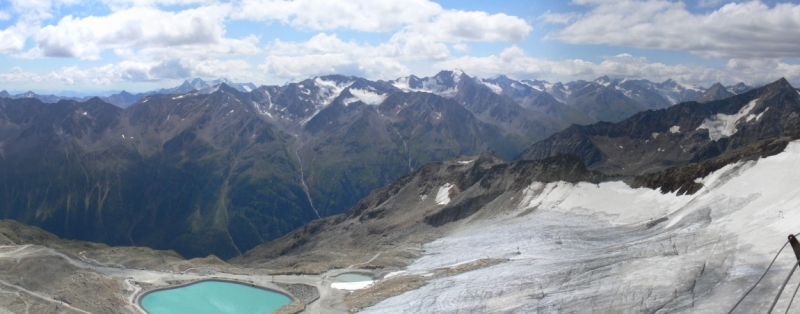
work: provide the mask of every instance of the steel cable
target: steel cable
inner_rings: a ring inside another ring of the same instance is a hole
[[[768,314],[772,313],[772,312],[778,301],[783,291],[788,283],[794,272],[800,264],[800,260],[798,260],[793,267],[791,272],[790,273],[787,277],[780,289],[771,306],[768,312]]]
[[[786,247],[789,243],[787,240],[785,243],[775,256],[772,261],[762,275],[754,285],[740,298],[734,306],[728,313],[729,314],[733,312],[749,293],[751,293],[757,285],[761,282],[775,262],[780,254]]]
[[[785,312],[785,314],[788,314],[794,299],[798,291],[799,289],[800,291],[800,283],[798,283],[798,285],[793,295],[792,296]]]

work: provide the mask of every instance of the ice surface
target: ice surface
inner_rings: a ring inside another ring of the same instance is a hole
[[[673,126],[668,130],[672,133],[680,133],[680,126],[675,125],[677,126]]]
[[[752,110],[756,106],[758,99],[755,99],[750,102],[739,110],[736,114],[730,115],[719,113],[710,118],[704,119],[703,123],[696,129],[708,129],[710,139],[716,141],[722,138],[731,136],[737,132],[736,126],[738,125],[739,120],[749,115]]]
[[[424,274],[436,269],[483,258],[510,258],[508,262],[450,277],[435,279],[423,287],[383,301],[360,313],[586,313],[590,312],[613,313],[725,313],[758,278],[790,233],[800,232],[800,185],[795,183],[800,174],[800,142],[791,142],[783,153],[759,160],[731,164],[699,180],[705,186],[693,195],[664,194],[644,188],[634,189],[621,182],[609,182],[600,184],[555,182],[548,184],[536,182],[521,191],[507,193],[499,197],[507,200],[490,204],[518,204],[514,206],[484,208],[483,211],[504,212],[490,219],[476,219],[451,234],[425,245],[425,254],[406,269],[411,274]],[[778,287],[795,261],[790,249],[785,250],[765,280],[739,305],[738,313],[766,313]],[[788,304],[788,297],[781,299],[777,307],[782,313]],[[800,278],[794,278],[788,286],[798,285]]]

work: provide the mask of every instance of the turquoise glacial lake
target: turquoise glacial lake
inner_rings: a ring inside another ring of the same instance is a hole
[[[357,282],[370,281],[374,280],[373,278],[365,275],[354,273],[346,273],[333,277],[336,279],[340,281],[347,282]]]
[[[242,314],[249,313],[268,314],[291,302],[290,298],[283,294],[242,284],[220,281],[204,281],[177,288],[157,291],[147,294],[141,301],[141,305],[149,314],[183,314],[187,313],[210,314]]]

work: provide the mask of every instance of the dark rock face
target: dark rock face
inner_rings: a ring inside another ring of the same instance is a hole
[[[587,126],[573,126],[534,145],[519,156],[523,159],[539,159],[563,153],[573,153],[581,157],[591,169],[598,170],[608,174],[622,174],[637,175],[679,165],[706,160],[768,138],[791,137],[800,133],[797,126],[800,120],[800,95],[782,78],[776,82],[737,96],[702,104],[694,102],[683,103],[666,109],[645,111],[618,123],[599,123]]]

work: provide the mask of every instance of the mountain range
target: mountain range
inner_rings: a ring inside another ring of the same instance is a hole
[[[800,92],[783,79],[730,98],[702,103],[690,101],[667,108],[644,111],[617,123],[601,122],[585,126],[574,125],[533,145],[511,163],[491,153],[426,164],[407,176],[369,194],[344,214],[319,219],[274,241],[258,246],[230,262],[247,267],[313,272],[351,267],[359,259],[361,269],[394,270],[369,293],[384,293],[388,299],[366,304],[365,313],[458,311],[475,312],[521,311],[525,312],[580,311],[590,308],[604,312],[622,312],[656,308],[668,311],[727,311],[759,276],[788,234],[798,227],[782,215],[798,216],[794,208],[797,189],[783,169],[799,159]],[[738,308],[744,312],[767,308],[784,276],[772,276]],[[796,261],[791,254],[781,257],[781,271]],[[458,267],[473,269],[469,274],[459,274]],[[448,272],[454,277],[439,277]]]
[[[181,254],[134,247],[112,247],[78,241],[63,241],[43,231],[7,221],[0,222],[0,278],[4,286],[38,292],[38,301],[17,302],[14,309],[63,305],[112,312],[130,308],[142,291],[208,278],[226,278],[281,289],[312,312],[415,313],[442,312],[716,312],[729,311],[751,285],[754,289],[737,307],[743,313],[766,311],[796,259],[788,250],[770,262],[800,217],[796,165],[800,158],[800,92],[783,79],[732,96],[714,87],[711,96],[672,105],[656,104],[624,118],[624,112],[643,103],[620,101],[626,81],[601,80],[556,88],[566,92],[554,97],[547,88],[517,88],[522,82],[506,78],[476,79],[458,71],[444,71],[433,77],[375,81],[355,77],[328,76],[243,92],[224,84],[180,94],[153,94],[122,110],[97,98],[83,102],[63,100],[52,105],[35,99],[0,99],[0,199],[3,217],[39,226],[67,238],[177,250]],[[372,286],[349,293],[334,289],[335,275],[355,272],[376,278]],[[599,121],[599,116],[619,118],[619,122]],[[590,101],[610,101],[587,108]],[[777,306],[788,307],[786,297]]]
[[[583,81],[575,81],[567,83],[552,83],[536,80],[513,80],[503,74],[489,79],[471,78],[491,88],[495,93],[507,95],[527,107],[532,105],[522,103],[532,101],[533,97],[546,93],[555,97],[558,101],[572,105],[579,103],[586,103],[586,99],[580,100],[580,95],[588,92],[584,91],[572,97],[572,92],[588,87],[596,92],[604,87],[610,91],[621,91],[628,102],[632,101],[650,109],[655,109],[686,101],[696,100],[701,102],[743,93],[754,88],[741,82],[724,88],[719,82],[707,89],[700,86],[676,82],[670,79],[658,84],[647,80],[633,80],[603,76],[591,82]],[[42,95],[30,91],[11,95],[6,90],[0,91],[0,97],[9,98],[35,98],[47,103],[55,103],[61,100],[85,101],[93,97],[98,97],[107,102],[124,108],[147,96],[157,94],[182,94],[197,90],[209,89],[223,83],[242,92],[249,92],[257,88],[253,83],[236,83],[224,78],[208,81],[196,78],[175,87],[134,94],[125,91],[117,92],[104,92],[94,96],[76,96],[82,93],[65,91],[58,94]],[[437,85],[435,81],[426,82],[430,88],[423,87],[419,78],[411,76],[391,81],[397,87],[407,91],[412,90],[411,86],[403,88],[411,80],[415,90],[436,93],[446,97],[450,87]],[[720,94],[721,89],[724,93]]]
[[[261,86],[195,79],[175,88],[135,95],[124,92],[107,97],[138,101],[124,109],[97,98],[46,103],[34,97],[0,98],[2,137],[0,170],[5,178],[2,200],[6,205],[2,216],[39,226],[60,236],[118,245],[142,245],[160,249],[174,249],[186,257],[216,255],[225,258],[236,256],[313,220],[347,211],[365,196],[428,163],[446,160],[461,155],[479,155],[490,151],[506,161],[529,153],[524,150],[573,124],[584,125],[604,120],[619,121],[643,110],[669,107],[673,100],[703,96],[701,89],[672,81],[656,84],[647,81],[601,78],[591,82],[581,81],[566,84],[515,80],[502,76],[480,80],[457,70],[441,72],[432,77],[409,76],[390,81],[378,81],[335,75],[312,78],[282,86]]]

